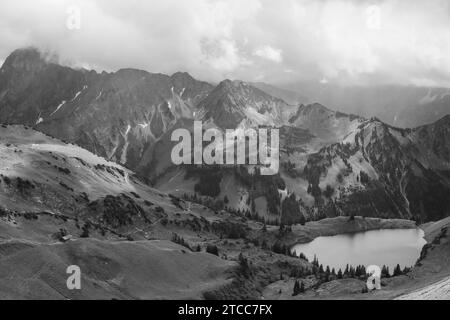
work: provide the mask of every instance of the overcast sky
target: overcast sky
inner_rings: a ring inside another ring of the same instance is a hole
[[[347,84],[396,84],[437,85],[450,86],[450,0],[394,0],[384,1],[338,0],[332,1],[272,0],[36,0],[0,0],[0,63],[16,48],[32,45],[50,51],[58,52],[64,63],[102,70],[111,71],[126,67],[131,67],[170,74],[177,71],[187,71],[199,79],[217,82],[225,78],[282,83],[295,82],[301,80]]]

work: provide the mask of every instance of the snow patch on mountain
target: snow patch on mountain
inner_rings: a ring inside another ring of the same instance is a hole
[[[127,161],[127,152],[129,144],[128,135],[131,129],[131,125],[128,125],[125,132],[124,136],[123,136],[125,141],[122,149],[122,153],[120,158],[120,162],[121,164],[125,164]]]
[[[78,91],[75,95],[73,99],[70,101],[72,102],[74,101],[79,97],[82,92],[88,88],[89,87],[85,85],[82,90]]]
[[[127,136],[131,129],[131,125],[128,125],[125,132],[125,136]]]
[[[64,100],[63,100],[50,115],[51,116],[55,114],[64,104],[65,106],[66,101]]]

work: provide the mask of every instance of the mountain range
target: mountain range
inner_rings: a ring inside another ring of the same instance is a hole
[[[70,68],[59,64],[54,56],[47,56],[32,48],[13,51],[0,70],[0,299],[224,299],[292,298],[293,281],[300,278],[307,284],[308,297],[391,298],[403,295],[420,295],[440,292],[442,278],[448,284],[448,218],[438,222],[422,224],[428,242],[411,274],[383,280],[384,289],[376,296],[360,293],[366,282],[356,278],[340,279],[330,275],[302,257],[293,257],[289,250],[294,244],[308,242],[317,237],[377,229],[414,228],[418,223],[438,220],[450,216],[450,116],[412,128],[398,128],[377,118],[331,110],[320,103],[307,103],[303,96],[265,84],[226,80],[214,85],[195,79],[187,73],[176,73],[171,76],[130,69],[109,73]],[[260,176],[258,166],[229,166],[173,165],[170,157],[172,148],[171,133],[178,128],[192,130],[194,120],[203,121],[204,127],[220,130],[239,128],[278,128],[280,136],[280,172],[272,176]],[[75,291],[66,288],[66,268],[74,263],[83,271],[83,290]]]
[[[304,97],[293,99],[298,103],[318,102],[332,109],[347,113],[357,114],[367,118],[376,117],[385,122],[396,127],[409,128],[432,123],[450,113],[449,88],[422,86],[404,86],[391,84],[366,86],[361,85],[345,86],[329,83],[300,82],[283,84],[283,89],[271,87],[273,96],[291,98],[292,94],[286,95],[284,88],[289,88],[288,92],[294,92],[297,96]]]
[[[79,146],[110,161],[120,164],[133,171],[145,181],[162,190],[181,196],[197,195],[225,201],[228,208],[249,214],[261,219],[291,224],[299,221],[354,214],[378,217],[397,217],[427,221],[450,215],[450,139],[449,134],[450,116],[446,116],[433,123],[409,129],[395,127],[380,120],[331,110],[319,103],[305,104],[291,104],[266,92],[277,93],[276,88],[267,85],[225,80],[215,86],[195,79],[186,73],[176,73],[170,76],[132,69],[124,69],[111,73],[75,69],[63,66],[32,48],[15,50],[5,61],[0,70],[0,122],[26,125],[51,136]],[[174,166],[169,158],[174,142],[170,141],[171,132],[179,127],[192,130],[193,120],[201,120],[209,126],[220,130],[242,128],[272,127],[280,129],[280,173],[271,177],[259,177],[251,166],[210,168],[199,166]]]

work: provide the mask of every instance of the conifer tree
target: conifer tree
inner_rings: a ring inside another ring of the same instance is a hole
[[[294,285],[293,292],[292,296],[295,296],[299,294],[300,288],[299,282],[300,281],[296,280]]]
[[[320,264],[319,268],[319,272],[320,274],[324,273],[324,269],[322,264]]]
[[[402,271],[401,268],[399,264],[398,263],[394,270],[393,275],[396,276],[402,275]]]
[[[303,281],[302,281],[300,285],[299,293],[304,293],[305,291],[305,287]]]

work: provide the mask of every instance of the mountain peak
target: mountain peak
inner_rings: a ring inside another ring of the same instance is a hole
[[[450,124],[450,114],[448,114],[446,115],[436,122],[440,122]]]
[[[217,88],[222,88],[224,89],[233,87],[233,81],[229,79],[226,79],[222,81],[218,84]]]
[[[226,79],[219,83],[206,98],[200,103],[199,107],[205,110],[206,118],[210,118],[214,120],[215,124],[222,128],[234,128],[246,118],[252,125],[273,125],[281,123],[285,113],[290,113],[288,106],[283,100],[276,98],[257,88],[243,81]]]
[[[46,60],[38,49],[34,47],[28,47],[26,48],[18,49],[12,52],[7,58],[3,64],[2,69],[7,70],[21,70],[25,72],[30,72],[30,71],[42,68],[43,66],[47,64]]]
[[[177,80],[194,81],[195,79],[187,72],[180,72],[180,71],[171,75],[171,77],[173,80]]]
[[[325,112],[334,112],[331,110],[319,103],[313,103],[311,104],[305,105],[301,104],[299,108],[303,110],[305,112],[311,112],[315,111],[324,113]]]
[[[221,88],[238,89],[251,88],[255,90],[260,90],[255,87],[252,86],[246,82],[245,82],[241,80],[234,80],[226,79],[219,83],[218,87]]]

